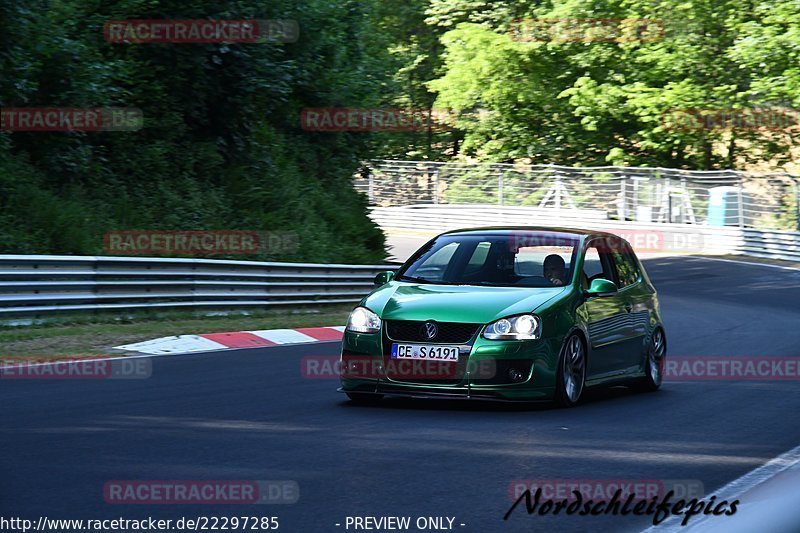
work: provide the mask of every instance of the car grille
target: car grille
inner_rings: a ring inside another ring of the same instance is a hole
[[[450,344],[468,344],[480,328],[482,324],[443,322],[435,322],[438,332],[434,338],[428,338],[424,333],[424,327],[427,321],[386,321],[386,331],[389,338],[396,341],[413,342],[418,342]]]

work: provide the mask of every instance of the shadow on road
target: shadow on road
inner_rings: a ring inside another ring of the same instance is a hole
[[[368,405],[357,404],[346,400],[339,405],[344,408],[363,409],[392,409],[407,410],[440,411],[509,412],[531,412],[560,410],[562,408],[550,402],[496,402],[480,400],[450,400],[386,396],[380,403]],[[624,386],[617,386],[592,389],[587,389],[581,402],[576,409],[593,404],[621,400],[636,401],[640,398],[649,398],[653,394],[640,393]],[[669,394],[663,389],[654,394],[660,395]]]

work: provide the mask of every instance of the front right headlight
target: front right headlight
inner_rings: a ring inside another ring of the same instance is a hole
[[[364,307],[356,307],[351,313],[348,319],[346,330],[348,331],[360,333],[376,333],[380,331],[381,323],[381,319],[372,311]]]

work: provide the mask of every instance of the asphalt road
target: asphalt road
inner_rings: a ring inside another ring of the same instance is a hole
[[[637,531],[651,525],[647,517],[539,517],[517,509],[507,522],[502,517],[510,506],[509,485],[514,480],[700,480],[708,494],[800,443],[800,392],[797,381],[667,382],[659,393],[639,394],[620,388],[594,392],[576,410],[390,398],[380,408],[349,405],[332,379],[309,379],[301,375],[301,358],[337,354],[337,343],[154,358],[152,378],[139,380],[0,380],[0,516],[31,518],[170,518],[206,516],[278,516],[281,532],[345,531],[346,516],[455,516],[455,531]],[[646,266],[660,294],[671,355],[745,355],[800,356],[800,272],[691,258],[647,260]],[[104,502],[103,487],[108,480],[202,480],[295,480],[301,487],[297,504],[241,506],[111,505]]]

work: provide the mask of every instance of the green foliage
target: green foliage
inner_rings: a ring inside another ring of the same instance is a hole
[[[276,259],[318,261],[373,262],[384,257],[384,236],[368,218],[365,200],[351,189],[352,175],[370,158],[549,163],[573,165],[645,165],[695,169],[746,168],[758,164],[776,167],[791,162],[796,140],[794,131],[735,127],[705,128],[685,110],[787,109],[792,117],[800,99],[800,3],[718,0],[543,0],[410,0],[398,3],[375,0],[245,2],[241,0],[0,0],[0,106],[138,107],[144,111],[145,127],[137,132],[0,134],[0,252],[101,253],[104,232],[125,229],[239,229],[298,232],[301,249]],[[103,38],[103,24],[110,19],[296,19],[301,38],[292,44],[110,44]],[[300,129],[300,111],[314,107],[393,107],[427,112],[452,111],[455,120],[448,127],[403,133],[315,133]],[[507,205],[537,205],[545,196],[546,177],[510,173],[504,177]],[[500,202],[476,185],[479,176],[465,176],[444,192],[445,199],[474,202]],[[566,35],[570,20],[618,20],[619,39],[593,39],[591,32]],[[523,19],[548,20],[533,40],[513,38]],[[796,212],[793,195],[779,198],[780,224],[791,224]],[[650,20],[650,32],[637,40],[632,20]],[[593,191],[569,184],[573,197],[591,202]]]
[[[351,177],[377,145],[368,135],[351,133],[318,134],[301,131],[299,118],[302,108],[344,105],[377,105],[390,75],[382,66],[389,52],[365,45],[374,31],[376,2],[275,1],[268,3],[205,0],[27,1],[2,0],[0,20],[9,31],[0,36],[0,104],[4,106],[138,107],[144,111],[145,127],[137,132],[4,134],[0,152],[3,217],[0,232],[1,252],[101,253],[104,232],[121,229],[236,229],[297,232],[301,238],[298,252],[277,259],[319,261],[370,262],[384,258],[383,235],[367,217],[365,200],[352,190]],[[109,44],[102,35],[104,21],[117,19],[297,19],[303,37],[294,44]]]
[[[697,121],[687,127],[677,127],[668,121],[676,110],[702,109],[731,114],[740,110],[796,106],[800,97],[800,9],[796,3],[744,2],[729,0],[667,0],[659,3],[646,0],[575,0],[522,5],[512,0],[492,2],[431,0],[429,23],[450,28],[441,40],[445,48],[443,74],[428,84],[438,95],[437,104],[472,113],[458,124],[464,136],[461,155],[491,162],[528,158],[531,162],[585,165],[622,164],[702,169],[741,168],[765,160],[776,166],[790,161],[795,138],[790,132],[738,127],[702,128]],[[621,39],[593,39],[588,31],[565,35],[566,21],[629,20],[616,26]],[[515,18],[543,20],[547,38],[514,39],[509,28]],[[652,29],[638,40],[632,32],[632,19],[651,21]]]

